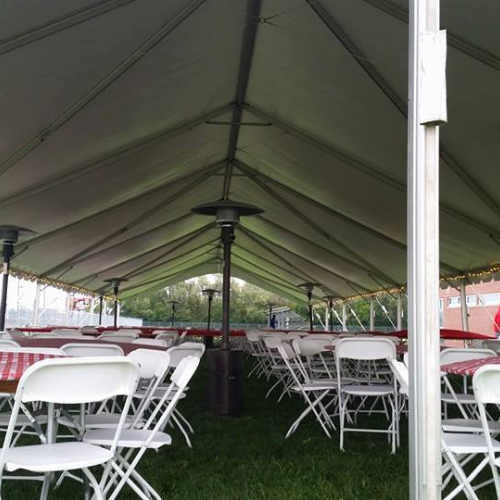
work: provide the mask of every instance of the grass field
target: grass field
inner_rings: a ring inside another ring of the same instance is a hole
[[[171,447],[164,447],[158,453],[149,452],[140,466],[140,471],[166,500],[355,500],[387,499],[402,500],[408,497],[408,470],[406,430],[403,431],[402,446],[394,457],[384,435],[351,434],[347,436],[345,453],[339,450],[337,433],[330,441],[312,419],[307,419],[290,439],[285,440],[284,436],[289,426],[304,407],[298,398],[293,400],[286,398],[278,406],[273,399],[264,399],[267,383],[253,379],[245,379],[245,412],[238,418],[213,417],[204,410],[205,376],[203,364],[190,385],[189,397],[179,407],[192,423],[196,432],[191,451],[177,433],[173,434],[174,441]],[[29,500],[38,498],[40,484],[8,481],[2,486],[5,500]],[[83,498],[81,487],[68,479],[60,489],[51,492],[49,499],[74,499]],[[483,490],[480,499],[496,498],[492,490]],[[125,499],[138,498],[126,488],[119,497]]]

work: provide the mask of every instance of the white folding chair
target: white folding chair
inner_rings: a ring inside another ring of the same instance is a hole
[[[171,437],[163,431],[169,420],[173,418],[175,409],[187,385],[194,374],[199,364],[199,358],[195,356],[189,356],[181,361],[172,375],[169,387],[153,411],[142,429],[124,429],[118,442],[119,450],[129,450],[125,455],[117,454],[112,462],[112,466],[115,474],[110,477],[104,489],[107,500],[115,500],[125,484],[129,485],[142,500],[150,500],[152,496],[157,500],[161,500],[160,496],[136,470],[141,459],[148,449],[157,450],[163,446],[171,444]],[[113,447],[113,437],[110,430],[102,429],[87,432],[84,436],[84,442],[106,447]]]
[[[123,358],[64,358],[44,360],[34,364],[28,368],[21,378],[15,396],[11,417],[0,455],[0,483],[5,471],[12,472],[20,469],[45,474],[41,498],[47,498],[50,481],[50,473],[71,471],[81,469],[90,482],[97,499],[103,500],[102,489],[109,474],[111,464],[131,401],[139,379],[139,367],[130,360]],[[126,398],[121,418],[113,437],[111,446],[107,449],[84,442],[73,441],[56,443],[53,426],[54,405],[72,405],[104,400],[116,396],[125,396]],[[31,402],[44,402],[48,404],[49,421],[46,442],[38,445],[12,446],[12,440],[17,420],[21,407]],[[100,485],[89,468],[99,465],[106,466]]]
[[[82,343],[74,342],[76,343],[69,343],[64,345],[60,348],[67,356],[76,357],[82,357],[89,356],[93,357],[100,356],[124,356],[124,351],[120,346],[112,344],[106,345],[102,344]]]
[[[55,334],[51,332],[32,332],[30,336],[30,338],[37,339],[43,339],[58,338],[58,335]]]
[[[132,343],[135,339],[135,337],[129,336],[123,336],[116,334],[118,335],[99,337],[97,340],[113,343]]]
[[[169,346],[166,340],[155,338],[139,338],[132,341],[133,344],[149,345],[154,346],[167,348]]]
[[[62,329],[55,329],[51,331],[51,334],[61,338],[72,338],[74,337],[79,338],[83,338],[84,336],[80,330],[76,329],[64,328],[60,328]]]
[[[486,340],[482,342],[482,348],[492,350],[498,355],[500,351],[500,340]]]
[[[324,381],[312,382],[304,371],[302,371],[300,365],[296,359],[298,355],[294,351],[288,343],[282,342],[277,345],[277,349],[282,357],[292,379],[294,384],[290,388],[290,390],[302,396],[306,404],[306,408],[293,423],[286,434],[286,438],[295,432],[304,418],[311,413],[313,414],[327,436],[331,438],[329,430],[336,430],[335,426],[332,421],[323,402],[330,393],[335,390],[334,384],[330,384],[328,380]]]
[[[494,482],[497,496],[500,497],[500,479],[497,468],[500,462],[496,455],[500,453],[500,442],[492,438],[491,433],[495,432],[487,415],[486,404],[500,405],[500,365],[485,365],[475,372],[472,383],[481,423],[481,433],[443,433],[443,455],[445,462],[443,473],[448,475],[443,482],[443,488],[449,487],[452,477],[456,479],[457,485],[443,500],[450,500],[462,491],[468,499],[479,500],[476,491],[487,484]],[[473,485],[474,481],[489,463],[494,479],[483,481],[478,484]],[[475,463],[472,470],[465,471],[463,467],[479,455],[481,457],[479,463]]]
[[[396,357],[395,344],[390,340],[375,338],[341,338],[336,345],[335,355],[337,364],[337,373],[340,421],[340,448],[344,451],[344,433],[349,432],[362,432],[383,433],[388,435],[389,441],[392,445],[392,453],[396,453],[397,435],[397,428],[396,393],[395,380],[391,383],[378,380],[376,375],[379,362],[387,363]],[[365,403],[373,399],[382,402],[383,410],[390,423],[387,429],[347,427],[345,423],[346,419],[351,419],[350,413],[354,413],[354,418],[359,413],[374,413],[374,402],[368,410],[363,410]],[[373,369],[374,378],[368,373],[367,377],[356,377],[358,368],[361,363],[368,364],[369,370]],[[357,406],[351,410],[347,407],[350,402],[358,401]],[[347,361],[355,362],[347,370],[343,363]],[[356,368],[352,374],[352,366]],[[390,407],[390,412],[387,407],[387,403]]]
[[[129,339],[127,340],[121,340],[119,341],[130,342],[139,337],[139,333],[135,331],[121,330],[116,331],[104,331],[98,338],[98,340],[108,340],[108,338],[112,338]]]
[[[3,347],[21,347],[19,343],[14,340],[5,338],[1,338],[0,341],[0,350],[3,350]]]

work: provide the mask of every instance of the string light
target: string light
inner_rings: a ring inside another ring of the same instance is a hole
[[[63,290],[69,292],[76,293],[80,293],[85,295],[89,295],[97,298],[99,294],[86,288],[73,285],[56,280],[48,278],[42,277],[37,277],[36,275],[23,271],[16,269],[10,269],[10,275],[17,278],[33,282],[37,282],[43,285],[49,286],[54,288]],[[114,300],[114,296],[108,295],[103,295],[104,300]]]

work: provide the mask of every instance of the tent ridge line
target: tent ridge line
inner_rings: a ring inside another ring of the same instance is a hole
[[[212,223],[209,223],[185,234],[166,243],[163,243],[143,253],[136,255],[118,263],[106,268],[95,271],[90,275],[85,276],[74,281],[73,283],[79,283],[84,280],[92,276],[98,276],[125,265],[137,259],[145,256],[155,252],[178,242],[179,241],[192,235],[195,233],[200,232]]]
[[[117,66],[100,81],[96,84],[40,132],[19,148],[9,157],[0,164],[0,176],[6,172],[23,158],[40,145],[47,140],[58,130],[124,74],[129,69],[137,63],[140,59],[180,25],[203,4],[208,0],[192,0],[189,4],[183,7],[180,11],[152,36],[122,62]]]
[[[201,178],[210,176],[212,172],[211,171],[195,178],[192,182],[185,186],[169,197],[118,229],[110,234],[101,239],[54,267],[46,271],[41,275],[48,276],[70,264],[75,260],[100,247],[111,240],[121,236],[124,232],[133,228],[139,225],[159,211],[183,196],[199,184]]]
[[[293,271],[290,270],[260,255],[254,251],[251,251],[235,242],[233,245],[235,248],[235,254],[239,248],[240,249],[249,254],[253,257],[266,263],[282,271],[287,274],[289,274],[302,282],[310,281],[309,278],[305,278],[304,275],[297,274],[298,269],[296,267],[292,267]]]
[[[198,117],[183,124],[170,127],[166,130],[160,132],[119,149],[114,152],[75,170],[49,180],[0,200],[0,207],[4,207],[57,186],[71,181],[92,173],[100,169],[144,150],[150,148],[174,138],[199,125],[203,124],[207,118],[219,116],[233,109],[233,105],[224,105],[208,113]]]
[[[296,238],[316,247],[338,259],[342,260],[346,262],[361,271],[369,275],[373,270],[364,266],[363,265],[344,256],[335,252],[334,251],[308,239],[275,222],[261,215],[259,215],[254,218],[262,221],[291,235]],[[395,279],[387,282],[392,285],[396,284]]]
[[[258,238],[263,239],[268,243],[273,245],[279,248],[284,251],[289,253],[298,258],[306,262],[314,267],[317,267],[323,271],[328,273],[334,276],[344,282],[351,282],[356,285],[360,288],[367,291],[369,290],[367,288],[351,280],[340,274],[325,267],[290,249],[275,242],[270,240],[263,236],[258,234],[247,228],[239,227],[244,230],[247,234],[250,233]],[[320,281],[314,278],[310,281],[315,282]],[[282,255],[281,257],[282,261],[283,259]]]
[[[276,192],[251,172],[248,171],[240,166],[240,168],[254,183],[288,209],[291,213],[300,218],[311,228],[328,241],[333,243],[345,252],[353,255],[357,260],[374,273],[379,275],[383,279],[389,283],[395,284],[395,281],[383,272],[378,269],[366,259],[321,228],[314,221],[304,214]],[[354,263],[356,261],[350,261]]]
[[[345,48],[354,58],[357,64],[366,72],[369,77],[375,84],[397,108],[406,119],[408,118],[408,110],[407,103],[399,97],[397,93],[388,82],[343,30],[332,15],[322,4],[319,0],[305,0],[322,21],[326,27],[340,42]],[[477,198],[498,216],[500,217],[500,206],[490,195],[442,145],[440,147],[440,156],[443,161],[477,197]]]
[[[206,245],[203,245],[195,249],[199,251],[194,255],[188,256],[196,251],[195,250],[189,251],[184,254],[168,260],[167,262],[171,262],[177,259],[184,259],[179,262],[168,268],[158,272],[150,276],[143,277],[133,282],[133,286],[140,286],[144,282],[150,282],[156,279],[160,280],[163,279],[163,274],[171,272],[180,267],[196,259],[207,255],[206,251],[199,253],[200,248],[204,247]],[[133,277],[138,276],[144,273],[139,273]]]
[[[374,229],[355,219],[350,217],[339,211],[321,203],[285,184],[259,171],[245,163],[235,159],[235,165],[239,168],[245,168],[252,172],[255,176],[260,177],[267,182],[272,183],[278,187],[283,189],[321,210],[361,230],[371,234],[376,237],[406,252],[407,248],[406,244],[403,243],[383,233],[376,229]]]
[[[131,278],[158,268],[180,257],[179,256],[165,260],[166,261],[156,262],[171,254],[188,243],[192,242],[205,233],[215,225],[211,224],[204,227],[199,231],[190,235],[178,244],[146,264],[142,265],[123,276],[126,278]],[[218,240],[218,236],[204,243],[195,249],[197,249],[208,245],[212,246],[214,242]],[[185,255],[195,250],[193,249],[180,255]]]
[[[7,53],[42,39],[48,37],[72,27],[108,13],[137,0],[101,0],[80,8],[36,26],[15,34],[9,37],[0,40],[0,56]]]
[[[244,106],[254,115],[270,121],[280,129],[291,134],[306,143],[322,151],[365,174],[370,176],[398,190],[406,195],[407,190],[407,186],[403,183],[379,171],[374,167],[358,160],[335,148],[287,124],[259,109],[252,105]],[[449,215],[489,235],[493,234],[500,239],[500,230],[493,228],[482,222],[475,219],[455,208],[442,203],[440,203],[440,210]]]
[[[225,173],[223,184],[223,199],[228,199],[230,191],[231,181],[233,170],[232,162],[235,157],[239,135],[243,111],[243,105],[248,87],[258,27],[257,20],[260,16],[262,0],[247,0],[246,4],[245,25],[240,53],[237,83],[235,95],[235,106],[233,111],[231,128],[229,133],[227,154],[228,162]]]
[[[220,162],[204,167],[197,171],[178,178],[173,180],[169,180],[147,191],[135,196],[129,198],[123,201],[70,223],[64,226],[59,227],[41,235],[21,243],[15,247],[20,249],[37,244],[66,230],[71,229],[83,223],[87,223],[91,220],[99,217],[143,198],[161,191],[166,188],[170,188],[182,183],[194,176],[202,175],[207,172],[212,172],[213,168],[218,170],[223,167],[223,162]]]

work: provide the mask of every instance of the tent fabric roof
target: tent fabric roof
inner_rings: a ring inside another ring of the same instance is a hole
[[[408,8],[405,0],[170,0],[53,0],[42,2],[19,0],[2,6],[0,52],[0,127],[0,221],[36,229],[40,236],[19,243],[13,265],[17,269],[100,292],[107,277],[122,276],[130,279],[122,288],[125,297],[220,269],[219,232],[210,219],[189,213],[193,206],[225,197],[257,205],[266,211],[260,216],[241,220],[234,249],[234,274],[298,302],[304,298],[297,285],[308,280],[322,284],[315,297],[331,294],[342,298],[406,283],[406,124]],[[497,31],[500,13],[489,0],[480,9],[465,0],[442,0],[442,24],[449,34],[448,70],[449,124],[441,129],[441,271],[446,276],[497,264],[500,240],[499,141],[500,40]]]

